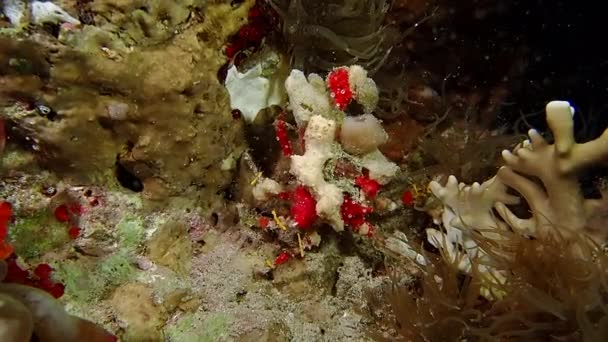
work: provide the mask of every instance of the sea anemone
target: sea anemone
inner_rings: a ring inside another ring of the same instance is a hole
[[[384,24],[384,18],[390,6],[386,0],[356,0],[352,1],[338,0],[271,0],[270,3],[283,19],[283,34],[291,49],[293,68],[309,72],[328,71],[337,66],[358,64],[362,66],[372,74],[381,67],[400,35],[396,27]]]

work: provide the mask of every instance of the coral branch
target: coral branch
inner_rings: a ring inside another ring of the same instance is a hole
[[[585,144],[577,144],[574,137],[573,109],[568,102],[554,101],[545,106],[547,119],[556,141],[551,145],[535,130],[529,130],[529,138],[512,151],[502,151],[505,166],[500,168],[496,176],[481,184],[474,183],[471,187],[459,182],[451,175],[444,187],[436,181],[429,184],[430,189],[443,206],[441,212],[429,211],[436,223],[444,227],[445,233],[435,229],[427,229],[427,240],[441,251],[445,261],[468,273],[474,257],[476,263],[498,257],[504,257],[500,251],[486,251],[476,243],[480,236],[485,242],[485,248],[494,243],[500,245],[504,240],[504,233],[512,231],[522,236],[532,236],[542,240],[564,238],[579,241],[586,235],[601,243],[605,240],[607,233],[605,224],[608,214],[606,199],[598,200],[585,199],[579,186],[577,172],[587,167],[608,161],[608,130],[598,138]],[[516,204],[520,198],[507,193],[507,187],[513,188],[527,203],[533,216],[529,218],[519,218],[507,205]],[[483,267],[481,273],[490,273],[496,280],[502,275],[495,270]],[[500,217],[494,216],[494,208]]]

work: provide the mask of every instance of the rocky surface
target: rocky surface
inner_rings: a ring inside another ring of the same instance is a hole
[[[149,199],[159,199],[176,194],[189,194],[209,201],[230,182],[234,158],[242,151],[242,126],[231,117],[227,92],[217,79],[217,71],[225,60],[221,48],[224,42],[239,26],[247,6],[235,11],[227,4],[207,4],[203,1],[157,1],[149,2],[93,1],[70,6],[66,1],[65,8],[88,18],[96,26],[84,25],[81,29],[61,28],[56,39],[42,32],[19,38],[0,35],[2,73],[0,77],[2,101],[1,118],[7,122],[9,136],[18,140],[25,140],[44,167],[77,181],[108,183],[105,179],[117,173],[122,185],[145,194]]]
[[[335,237],[327,237],[319,250],[306,252],[304,259],[292,259],[272,269],[267,265],[281,249],[279,245],[264,241],[263,232],[234,224],[219,210],[216,215],[208,215],[199,207],[148,212],[143,206],[139,195],[93,188],[75,187],[63,182],[53,183],[54,179],[48,175],[26,176],[21,174],[19,180],[7,178],[0,183],[0,196],[13,203],[17,218],[11,229],[11,235],[25,231],[36,236],[36,246],[16,245],[16,254],[26,256],[19,260],[25,265],[34,265],[41,262],[49,263],[55,270],[54,278],[66,285],[63,301],[70,312],[100,323],[126,341],[357,341],[372,340],[365,330],[374,324],[366,313],[367,307],[366,291],[377,291],[390,280],[385,276],[372,276],[372,267],[358,255],[345,255]],[[83,206],[77,220],[81,233],[75,240],[67,237],[65,224],[57,224],[51,208],[59,204],[76,202]],[[51,184],[58,190],[56,195],[48,197],[41,190],[45,184]],[[40,226],[31,217],[43,218],[54,225],[48,227]],[[47,244],[59,233],[64,234],[61,243]],[[87,202],[94,197],[98,204]]]

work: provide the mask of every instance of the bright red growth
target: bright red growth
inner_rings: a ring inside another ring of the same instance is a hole
[[[6,259],[8,257],[13,254],[14,250],[12,246],[6,242],[6,238],[8,235],[8,226],[12,218],[12,205],[8,202],[1,201],[0,204],[0,260]]]
[[[278,255],[274,261],[274,265],[277,266],[286,263],[290,258],[290,256],[288,252],[285,251]]]
[[[3,223],[8,224],[12,217],[12,205],[8,202],[4,201],[0,202],[0,224]]]
[[[8,225],[12,217],[12,205],[8,202],[3,202],[5,201],[1,202],[0,203],[0,242],[4,241],[7,235],[8,231]]]
[[[3,242],[0,242],[0,260],[6,259],[14,253],[14,248],[10,244],[5,241],[1,241]]]
[[[225,50],[226,55],[229,59],[233,59],[240,51],[250,50],[254,51],[259,48],[264,38],[271,33],[278,24],[278,16],[274,10],[263,0],[257,0],[254,6],[249,10],[248,17],[248,23],[242,26],[238,32],[230,38]]]
[[[357,228],[366,222],[366,216],[374,211],[373,209],[356,202],[347,195],[344,198],[343,204],[341,206],[341,216],[344,222],[352,227]]]
[[[282,200],[290,200],[291,198],[291,194],[290,192],[282,191],[284,192],[280,192],[277,196]]]
[[[34,269],[34,273],[39,279],[43,280],[50,279],[51,274],[53,270],[51,266],[47,264],[40,264]]]
[[[29,276],[29,272],[26,270],[20,268],[16,262],[15,258],[8,258],[7,261],[7,273],[5,278],[5,282],[11,283],[15,283],[29,285],[28,281],[30,281]]]
[[[67,205],[63,204],[62,204],[55,209],[54,214],[55,218],[60,222],[68,222],[70,218],[68,209]]]
[[[293,152],[289,138],[285,121],[281,120],[277,120],[275,127],[276,133],[276,138],[280,146],[284,156],[292,156]]]
[[[68,208],[71,213],[78,216],[82,214],[83,213],[83,209],[82,206],[78,203],[71,203]]]
[[[58,298],[62,297],[65,291],[65,287],[63,284],[59,283],[54,283],[50,288],[46,289],[42,288],[50,294],[55,298]]]
[[[377,194],[381,187],[380,183],[373,179],[372,179],[367,175],[362,175],[364,176],[359,176],[355,178],[355,183],[365,194],[369,198],[374,198]]]
[[[409,191],[404,192],[404,193],[402,196],[402,200],[403,204],[410,206],[411,205],[414,203],[414,196],[412,192],[408,190]]]
[[[344,68],[338,68],[330,72],[327,78],[327,84],[331,92],[331,96],[332,96],[336,104],[340,110],[344,110],[348,104],[352,101],[353,94],[350,88],[349,80],[348,69]]]
[[[14,283],[34,287],[42,290],[50,294],[55,298],[60,298],[64,293],[65,287],[63,284],[54,282],[51,278],[53,269],[47,264],[39,264],[34,270],[33,274],[21,268],[16,262],[16,258],[12,257],[7,260],[7,274],[5,280],[8,283]]]
[[[236,55],[236,53],[242,49],[244,44],[239,40],[240,41],[235,40],[228,45],[226,46],[225,51],[226,56],[231,59]]]
[[[261,228],[267,228],[270,222],[270,220],[269,218],[264,216],[260,216],[258,220],[258,223]]]
[[[292,197],[291,216],[295,221],[299,229],[303,230],[309,228],[314,223],[317,218],[316,207],[316,201],[315,199],[307,188],[303,186],[298,186],[295,190]]]
[[[76,226],[73,226],[69,228],[68,233],[71,239],[75,239],[79,237],[81,230],[80,228]]]

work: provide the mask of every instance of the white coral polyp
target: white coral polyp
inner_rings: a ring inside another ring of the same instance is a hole
[[[326,89],[324,80],[318,74],[310,74],[307,79],[303,72],[298,70],[292,70],[285,83],[286,90],[289,96],[289,108],[293,113],[295,119],[298,126],[302,126],[314,115],[323,115],[329,113],[332,108],[330,104],[330,99],[329,94]]]
[[[341,218],[339,210],[343,200],[342,190],[334,184],[329,183],[324,179],[323,172],[324,165],[332,156],[332,145],[335,139],[336,123],[334,120],[326,119],[319,115],[315,115],[310,118],[305,134],[305,143],[306,151],[304,155],[292,155],[291,171],[298,179],[300,183],[309,187],[312,191],[317,201],[316,210],[319,216],[329,221],[335,230],[340,231],[344,229],[344,223]]]
[[[369,78],[365,69],[357,64],[349,67],[348,71],[349,75],[349,83],[351,91],[353,92],[353,96],[356,101],[363,106],[365,113],[371,113],[376,107],[379,99],[379,95],[377,87],[373,79]]]
[[[283,187],[276,181],[265,177],[258,182],[253,188],[252,193],[255,199],[259,201],[263,201],[268,200],[271,196],[276,195],[283,191]]]
[[[377,181],[381,184],[386,184],[392,180],[395,176],[399,170],[399,167],[394,163],[389,160],[384,156],[380,150],[377,149],[367,154],[362,157],[360,162],[362,166],[366,168],[369,172],[369,177]]]

